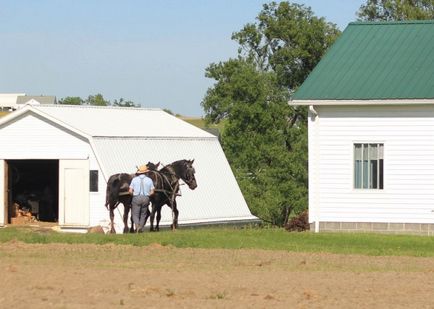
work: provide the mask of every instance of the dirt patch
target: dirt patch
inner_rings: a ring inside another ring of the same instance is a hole
[[[292,253],[283,251],[182,249],[154,244],[146,247],[107,245],[26,244],[19,242],[0,243],[0,268],[2,272],[0,279],[0,302],[3,307],[26,308],[105,308],[110,307],[141,308],[200,308],[337,308],[434,308],[432,294],[434,290],[434,258],[394,257],[370,257],[353,255],[315,254]]]

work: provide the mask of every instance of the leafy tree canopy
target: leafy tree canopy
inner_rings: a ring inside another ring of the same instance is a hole
[[[113,106],[128,107],[140,107],[140,105],[137,105],[133,102],[129,100],[126,101],[122,98],[121,98],[118,100],[115,99],[113,103]]]
[[[363,21],[371,21],[414,20],[434,19],[434,0],[367,0],[367,3],[361,6],[358,12],[359,19]]]
[[[305,79],[327,49],[334,41],[340,33],[336,26],[314,16],[310,8],[301,5],[284,2],[278,3],[273,2],[264,5],[255,22],[247,24],[239,32],[235,32],[231,37],[240,44],[238,57],[224,62],[210,64],[206,70],[206,77],[216,80],[213,87],[209,88],[202,102],[206,120],[213,123],[226,119],[225,126],[222,136],[222,145],[252,212],[264,220],[277,225],[284,225],[290,210],[294,214],[299,213],[307,207],[307,134],[305,110],[288,105],[289,96]]]
[[[84,104],[84,100],[79,97],[66,97],[61,99],[57,102],[60,104],[71,105],[79,105]]]
[[[120,100],[115,99],[112,104],[110,101],[105,99],[102,94],[98,94],[94,95],[90,95],[85,99],[80,98],[82,97],[67,97],[63,98],[58,101],[59,104],[72,105],[86,105],[105,106],[109,106],[132,107],[140,107],[140,104],[136,104],[133,102],[129,100],[125,100],[122,98],[118,99]]]
[[[87,99],[85,100],[85,104],[93,105],[98,106],[106,106],[110,105],[110,101],[104,99],[103,95],[101,94],[97,94],[95,95],[89,95]]]

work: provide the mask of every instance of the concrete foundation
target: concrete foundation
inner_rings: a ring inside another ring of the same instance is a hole
[[[412,223],[392,223],[360,222],[320,222],[319,227],[319,232],[371,232],[380,233],[403,234],[419,235],[434,236],[434,224]],[[310,230],[314,232],[315,228],[314,223],[310,223]]]

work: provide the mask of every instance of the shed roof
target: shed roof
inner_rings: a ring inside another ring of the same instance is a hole
[[[434,20],[428,21],[378,22],[360,22],[350,23],[342,34],[292,97],[293,101],[304,100],[384,100],[421,99],[434,99]]]
[[[206,138],[210,137],[215,138],[215,136],[171,115],[160,109],[152,109],[124,107],[103,107],[78,105],[78,106],[55,104],[57,105],[43,105],[33,106],[33,108],[54,118],[61,122],[70,126],[90,136],[121,137],[171,137]]]

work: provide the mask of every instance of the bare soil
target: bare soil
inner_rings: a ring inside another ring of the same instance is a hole
[[[284,251],[200,249],[181,249],[157,244],[143,247],[108,245],[28,244],[18,242],[0,243],[0,303],[2,308],[224,308],[434,308],[434,259],[409,257],[373,257],[349,255],[293,253]]]

